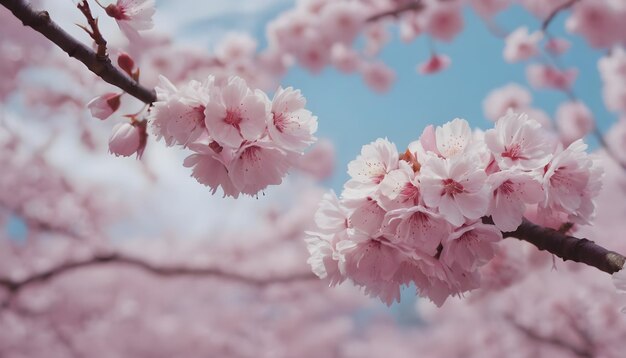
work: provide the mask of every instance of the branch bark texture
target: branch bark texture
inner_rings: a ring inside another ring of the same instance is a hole
[[[623,268],[626,261],[626,257],[618,253],[606,249],[587,239],[570,236],[553,229],[542,227],[525,219],[516,231],[503,233],[503,237],[513,237],[531,243],[540,250],[549,252],[561,258],[565,261],[570,260],[592,266],[602,271],[612,274],[619,271]]]
[[[12,12],[14,16],[21,20],[24,25],[32,28],[50,40],[70,56],[80,61],[92,72],[105,81],[121,89],[132,96],[149,105],[156,100],[156,94],[154,89],[149,89],[142,86],[113,65],[107,56],[100,56],[94,51],[71,36],[61,28],[54,22],[46,11],[36,11],[24,0],[0,0],[0,4]]]

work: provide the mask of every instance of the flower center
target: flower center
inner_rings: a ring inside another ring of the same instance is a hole
[[[287,119],[284,115],[283,113],[274,113],[273,111],[273,118],[274,124],[277,130],[282,134],[287,126]]]
[[[235,127],[239,129],[239,126],[242,120],[242,118],[238,110],[227,110],[226,115],[224,119],[224,122]]]
[[[502,157],[507,157],[512,160],[529,159],[524,156],[523,156],[521,147],[519,143],[515,143],[510,147],[506,147],[505,145],[505,150],[502,154],[501,153]]]
[[[443,181],[442,179],[443,185],[443,190],[442,194],[448,195],[451,196],[462,193],[464,190],[463,186],[459,183],[455,181],[452,179],[444,179]]]
[[[117,6],[114,4],[109,4],[105,9],[106,13],[111,17],[115,18],[117,20],[128,20],[129,18],[126,14],[123,7]]]

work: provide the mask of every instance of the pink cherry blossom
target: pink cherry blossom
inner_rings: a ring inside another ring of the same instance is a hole
[[[462,30],[464,23],[463,18],[461,13],[462,9],[459,3],[455,1],[443,1],[429,0],[422,15],[423,22],[423,29],[437,39],[445,41],[450,41]]]
[[[442,261],[452,268],[456,263],[465,270],[472,271],[485,264],[495,256],[495,244],[502,239],[502,235],[500,231],[492,225],[485,225],[479,221],[474,223],[460,227],[453,232],[445,239],[441,256]]]
[[[168,146],[176,144],[185,146],[197,139],[206,132],[205,117],[205,109],[210,97],[210,92],[214,90],[214,77],[210,77],[202,83],[192,80],[179,90],[165,77],[161,76],[159,85],[156,89],[158,100],[151,111],[150,122],[151,128],[158,139],[163,138]]]
[[[547,51],[555,55],[560,55],[568,51],[571,46],[571,44],[568,40],[561,38],[550,38],[545,44],[544,46]]]
[[[444,218],[431,212],[423,206],[417,205],[411,207],[398,209],[388,212],[385,218],[383,230],[394,244],[400,247],[405,247],[410,251],[416,250],[426,255],[436,256],[439,245],[450,235],[451,227]]]
[[[127,157],[137,153],[137,157],[140,158],[146,145],[147,136],[145,132],[145,124],[139,124],[124,122],[126,123],[119,123],[114,126],[109,142],[109,151],[117,156],[123,156]]]
[[[267,127],[270,137],[283,149],[296,152],[301,152],[317,139],[313,136],[317,129],[317,117],[313,116],[311,112],[305,109],[306,101],[299,91],[289,87],[285,89],[279,88],[275,94],[271,106],[271,115],[268,119]]]
[[[444,55],[433,54],[428,61],[418,66],[418,72],[421,74],[431,74],[439,72],[447,68],[451,63],[450,58]]]
[[[406,14],[400,23],[400,37],[402,41],[407,43],[412,41],[420,35],[421,35],[423,31],[422,27],[421,20],[418,14]]]
[[[598,66],[604,85],[603,92],[604,102],[609,110],[619,112],[626,112],[626,51],[620,47],[616,47],[612,49],[610,54],[601,58],[598,62]]]
[[[589,109],[581,102],[578,101],[574,102],[565,102],[558,107],[556,114],[556,120],[561,137],[567,146],[568,145],[578,139],[582,138],[589,133],[593,131],[595,124],[593,115]]]
[[[376,91],[379,92],[387,92],[390,88],[392,84],[395,80],[395,72],[391,69],[381,62],[374,62],[372,63],[366,63],[361,66],[360,70],[364,80],[366,84]]]
[[[205,108],[205,121],[206,127],[210,134],[220,145],[235,148],[239,147],[246,140],[253,141],[259,138],[263,133],[270,114],[266,99],[262,96],[249,89],[244,80],[240,78],[234,77],[229,79],[227,84],[210,96],[210,99]]]
[[[496,227],[502,231],[508,232],[516,230],[521,223],[525,212],[526,204],[536,204],[543,200],[545,195],[540,181],[530,173],[514,170],[508,170],[499,172],[490,175],[488,179],[489,184],[493,191],[493,195],[490,203],[489,214],[492,218]]]
[[[364,8],[359,4],[355,2],[332,2],[323,8],[320,14],[320,29],[325,33],[326,37],[331,38],[342,43],[349,44],[354,40],[365,23]]]
[[[602,169],[596,165],[590,156],[585,151],[588,146],[579,139],[571,144],[565,149],[556,154],[546,167],[543,179],[543,187],[546,194],[545,200],[539,207],[552,213],[561,212],[568,215],[570,220],[587,225],[594,216],[595,206],[593,199],[601,188]]]
[[[562,90],[569,90],[576,79],[578,75],[578,69],[572,68],[561,70],[549,65],[534,64],[527,67],[526,75],[529,82],[532,86],[539,89],[548,88]]]
[[[623,20],[623,12],[621,13],[608,6],[605,0],[597,1],[584,1],[578,2],[573,6],[572,14],[568,19],[566,23],[566,27],[568,31],[579,34],[586,38],[590,45],[594,47],[609,47],[619,42],[620,38],[620,32],[615,30],[620,29],[620,21]]]
[[[526,27],[520,27],[507,36],[505,42],[505,47],[503,55],[505,60],[509,62],[517,62],[527,60],[537,55],[539,51],[538,48],[538,43],[543,37],[541,32],[529,33],[528,28]]]
[[[480,218],[487,212],[489,202],[485,192],[488,188],[486,184],[487,176],[482,168],[478,167],[475,161],[467,157],[455,157],[444,159],[431,157],[422,166],[420,183],[424,202],[428,207],[438,208],[440,214],[452,224],[458,226],[464,223],[466,219],[473,220]]]
[[[122,93],[107,93],[91,100],[87,105],[87,107],[90,111],[92,116],[102,120],[106,119],[119,109],[121,103],[120,100]]]
[[[208,138],[194,143],[189,148],[195,151],[184,160],[183,166],[192,168],[192,175],[198,182],[211,188],[211,192],[215,194],[218,188],[222,188],[224,196],[231,196],[237,198],[240,192],[233,183],[228,174],[228,169],[225,162],[227,162],[222,154],[225,149],[216,142],[208,140]]]
[[[447,123],[442,126],[438,126],[435,131],[436,143],[437,148],[440,155],[445,158],[449,158],[463,154],[469,145],[472,138],[471,130],[467,121],[463,119],[456,118],[452,121]]]
[[[493,16],[510,5],[510,0],[470,0],[470,4],[475,11],[481,16],[485,18],[489,18]]]
[[[421,198],[418,180],[416,174],[410,164],[403,160],[399,161],[399,168],[389,172],[381,182],[379,187],[380,191],[380,206],[389,211],[395,209],[413,206],[420,203]]]
[[[531,170],[543,167],[550,161],[553,147],[547,139],[543,128],[538,122],[530,118],[525,114],[519,114],[511,112],[497,121],[494,129],[488,130],[485,134],[485,141],[489,149],[493,154],[497,163],[502,169],[515,168],[520,168],[526,170]]]
[[[154,26],[152,18],[155,12],[155,5],[154,0],[117,0],[117,3],[108,5],[105,9],[107,14],[115,19],[122,32],[132,41],[136,41],[139,37],[139,31],[151,29]]]
[[[277,148],[274,143],[266,141],[256,141],[241,146],[228,166],[228,173],[231,180],[237,189],[245,194],[254,195],[268,186],[280,184],[290,166],[290,160],[287,154]]]
[[[251,58],[256,54],[257,46],[256,40],[246,33],[241,33],[231,32],[221,39],[216,46],[215,53],[218,59],[224,63],[235,64],[243,62]]]
[[[334,44],[331,50],[331,61],[333,65],[340,71],[346,73],[351,73],[358,70],[360,66],[362,61],[357,52],[349,48],[342,44]]]
[[[492,90],[487,96],[483,102],[483,110],[487,118],[493,121],[497,120],[504,116],[509,110],[519,112],[523,111],[530,106],[532,99],[530,92],[526,89],[515,83],[511,83],[502,87]]]
[[[398,152],[396,146],[392,143],[385,139],[379,139],[365,146],[364,145],[359,156],[348,164],[348,173],[351,178],[346,184],[344,195],[353,198],[361,198],[374,195],[380,183],[384,180],[386,175],[392,171],[398,168]]]

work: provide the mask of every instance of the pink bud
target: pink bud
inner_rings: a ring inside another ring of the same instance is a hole
[[[418,66],[418,72],[421,74],[432,74],[443,70],[449,66],[451,62],[450,58],[444,55],[439,55],[435,54],[426,62]]]
[[[123,8],[114,4],[109,4],[105,9],[107,15],[118,20],[126,20],[129,18],[128,17],[125,13]]]
[[[553,54],[558,55],[565,53],[570,47],[571,45],[569,41],[564,39],[558,38],[552,38],[546,42],[545,47],[546,50]]]
[[[123,52],[118,56],[118,66],[123,70],[130,76],[132,77],[133,76],[133,72],[135,65],[134,60],[127,54]]]
[[[107,93],[91,100],[87,105],[93,117],[103,120],[111,116],[114,112],[118,110],[120,106],[120,101],[121,93]]]
[[[115,125],[112,131],[112,134],[109,140],[109,151],[117,156],[123,156],[127,157],[137,152],[137,158],[140,158],[145,148],[147,137],[145,122],[135,122],[133,123],[119,123]]]

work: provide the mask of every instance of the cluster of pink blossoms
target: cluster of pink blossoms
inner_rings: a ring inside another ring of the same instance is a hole
[[[316,228],[310,232],[307,241],[311,256],[309,262],[317,276],[329,279],[331,285],[339,284],[347,279],[364,288],[366,293],[379,297],[388,304],[399,299],[401,286],[414,282],[420,294],[441,306],[449,295],[459,295],[480,285],[479,268],[493,258],[496,243],[502,239],[502,232],[515,231],[522,222],[526,209],[536,210],[561,222],[588,224],[594,213],[594,198],[599,191],[601,171],[586,151],[587,146],[579,139],[564,149],[555,136],[549,135],[538,122],[523,114],[510,112],[495,122],[495,129],[472,132],[466,120],[456,119],[437,128],[427,127],[419,139],[409,145],[405,153],[399,153],[395,145],[383,138],[363,147],[360,156],[349,164],[348,169],[351,178],[345,185],[341,198],[328,193],[316,214]]]
[[[180,145],[195,152],[184,160],[184,165],[193,168],[192,175],[197,181],[210,187],[214,192],[221,186],[225,196],[237,197],[241,194],[255,195],[269,185],[279,185],[288,170],[302,154],[316,139],[313,135],[317,129],[317,117],[304,108],[306,101],[299,90],[279,88],[271,101],[263,91],[250,89],[244,80],[238,77],[231,77],[224,83],[219,83],[211,76],[203,82],[192,81],[180,88],[175,87],[170,81],[163,77],[157,91],[158,101],[154,103],[149,120],[149,124],[157,138],[163,138],[167,146]]]

